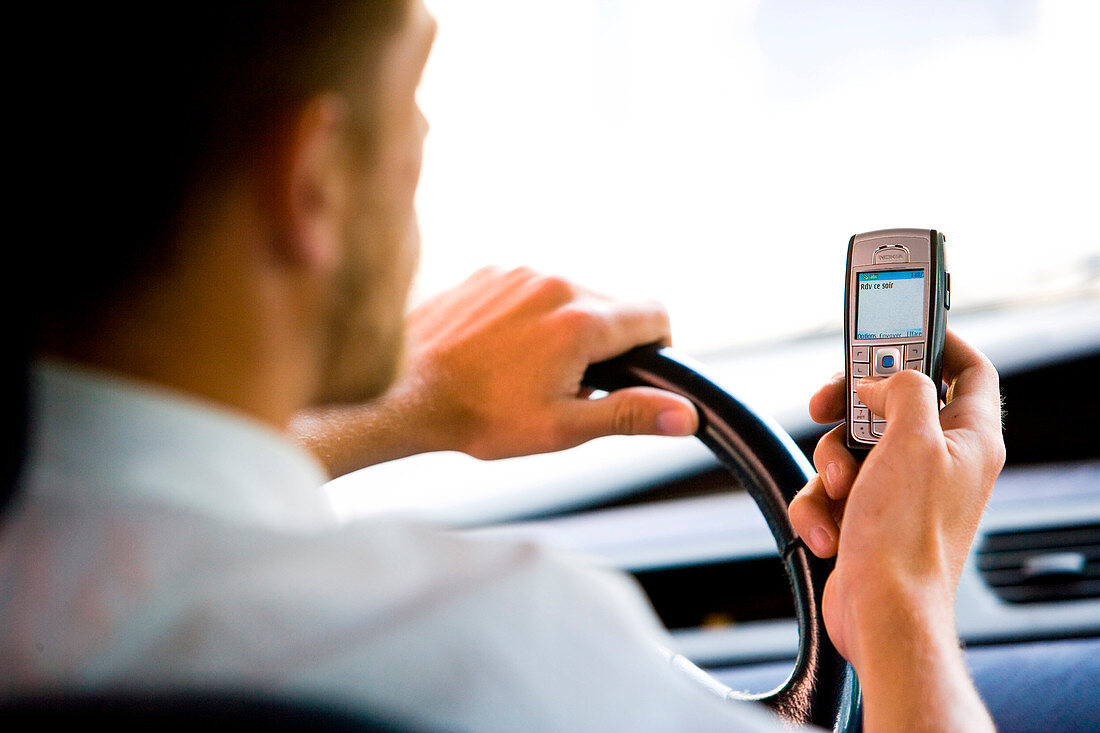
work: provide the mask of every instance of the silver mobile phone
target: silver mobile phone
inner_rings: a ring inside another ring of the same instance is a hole
[[[860,379],[869,376],[888,376],[903,369],[915,369],[931,377],[937,386],[941,382],[947,311],[950,306],[950,284],[945,262],[945,237],[934,229],[887,229],[854,235],[849,241],[845,295],[845,359],[847,383],[846,428],[848,447],[856,453],[868,450],[876,444],[886,429],[884,417],[872,414],[860,401],[856,389]]]

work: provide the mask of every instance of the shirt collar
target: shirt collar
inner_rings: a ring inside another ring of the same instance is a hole
[[[34,365],[31,378],[32,409],[30,417],[31,435],[25,480],[28,493],[76,502],[148,501],[211,515],[224,520],[288,530],[312,530],[335,524],[334,512],[322,488],[327,476],[317,461],[283,435],[259,421],[197,398],[58,362],[44,360]]]

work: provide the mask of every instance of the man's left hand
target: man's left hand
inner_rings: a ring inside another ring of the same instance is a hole
[[[559,277],[546,276],[525,268],[507,271],[487,267],[463,283],[424,302],[412,311],[407,321],[405,362],[397,381],[378,401],[364,406],[317,411],[300,417],[291,427],[326,462],[334,475],[375,463],[421,452],[453,449],[486,460],[566,449],[607,434],[692,435],[699,422],[693,404],[679,396],[648,387],[622,389],[593,400],[580,383],[588,365],[613,357],[639,345],[670,342],[669,318],[663,307],[653,302],[629,303],[607,298]]]

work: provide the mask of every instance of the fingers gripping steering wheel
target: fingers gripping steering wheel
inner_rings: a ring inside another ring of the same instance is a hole
[[[688,397],[697,407],[700,421],[696,435],[740,482],[756,502],[773,535],[792,587],[800,640],[795,668],[786,682],[773,691],[756,696],[729,692],[730,699],[753,700],[767,704],[787,719],[840,731],[857,731],[860,724],[858,684],[853,670],[834,648],[827,635],[821,613],[822,592],[833,562],[816,558],[797,537],[788,518],[787,507],[794,495],[813,475],[810,464],[787,433],[740,402],[668,349],[648,345],[590,367],[583,380],[587,387],[607,391],[633,386],[652,386]]]

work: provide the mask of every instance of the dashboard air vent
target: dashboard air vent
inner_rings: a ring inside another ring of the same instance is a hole
[[[736,560],[709,562],[697,565],[633,571],[634,575],[649,598],[658,615],[670,630],[726,627],[749,621],[764,621],[795,618],[791,587],[778,556],[741,558]]]
[[[1100,524],[1083,524],[988,533],[977,550],[978,566],[984,580],[1002,600],[1012,603],[1052,602],[1100,597]]]

